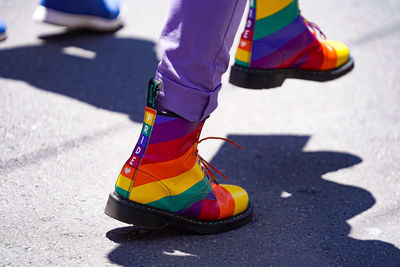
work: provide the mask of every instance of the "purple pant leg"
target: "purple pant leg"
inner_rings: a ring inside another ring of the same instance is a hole
[[[246,0],[171,0],[167,20],[161,35],[159,43],[162,57],[155,78],[163,82],[163,89],[157,100],[157,108],[174,112],[188,120],[195,121],[202,120],[217,108],[217,98],[221,85],[221,75],[226,72],[229,62],[229,53],[246,4]]]

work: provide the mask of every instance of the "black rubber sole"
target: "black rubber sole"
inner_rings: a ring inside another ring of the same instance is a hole
[[[109,198],[105,208],[105,214],[113,218],[123,222],[137,226],[141,228],[155,230],[159,230],[169,225],[172,226],[188,230],[200,234],[211,234],[228,231],[238,228],[248,223],[252,220],[252,209],[250,205],[246,211],[231,217],[215,221],[202,221],[179,215],[173,213],[124,199],[114,192],[109,195]]]
[[[266,89],[278,87],[282,85],[285,79],[289,78],[293,78],[316,81],[322,82],[332,80],[340,77],[351,71],[354,67],[354,60],[350,57],[348,61],[343,65],[335,69],[322,71],[305,70],[297,69],[270,69],[268,70],[244,67],[240,66],[236,64],[231,66],[229,82],[234,85],[241,87],[252,89]]]

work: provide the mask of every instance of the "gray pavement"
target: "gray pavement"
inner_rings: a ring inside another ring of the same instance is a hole
[[[30,18],[37,1],[0,1],[0,15],[8,24],[8,40],[0,44],[0,266],[20,266],[33,265],[68,266],[215,265],[254,266],[400,266],[400,81],[399,77],[400,65],[400,3],[396,1],[324,1],[310,0],[301,2],[302,13],[309,19],[318,23],[328,36],[348,43],[356,63],[354,71],[340,79],[325,84],[290,79],[279,89],[258,91],[241,89],[227,83],[228,75],[224,76],[219,108],[208,121],[202,136],[219,136],[231,138],[246,148],[243,152],[218,141],[201,144],[200,153],[230,178],[230,182],[240,185],[248,190],[255,209],[254,221],[241,229],[216,235],[200,236],[174,229],[157,232],[143,232],[103,215],[104,206],[122,165],[129,156],[141,127],[147,81],[153,74],[159,59],[156,45],[167,7],[167,0],[125,1],[129,9],[126,27],[114,34],[67,33],[61,28],[33,23]]]

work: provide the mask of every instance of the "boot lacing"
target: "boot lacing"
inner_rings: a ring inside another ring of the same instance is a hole
[[[233,141],[229,139],[218,137],[206,137],[196,142],[195,155],[199,157],[199,163],[202,167],[203,170],[207,176],[209,178],[216,182],[218,184],[219,184],[218,180],[212,172],[211,169],[215,171],[222,176],[227,180],[229,180],[229,178],[211,164],[198,154],[198,150],[197,145],[203,141],[211,139],[217,139],[225,141],[241,149],[245,149],[244,148]]]
[[[318,38],[318,36],[322,38],[324,40],[326,40],[326,36],[319,27],[318,25],[312,22],[307,20],[307,19],[302,16],[301,16],[303,19],[307,27],[312,31],[314,35]]]

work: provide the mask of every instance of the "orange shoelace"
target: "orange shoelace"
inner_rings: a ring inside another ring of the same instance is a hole
[[[196,149],[195,154],[199,156],[199,162],[205,171],[208,177],[215,181],[218,185],[218,181],[214,174],[212,173],[211,169],[213,170],[222,176],[227,180],[229,180],[229,178],[211,164],[198,154],[198,152],[197,145],[203,141],[212,139],[221,140],[225,141],[241,149],[245,149],[244,148],[233,141],[229,139],[225,138],[217,137],[206,137],[196,142]]]

